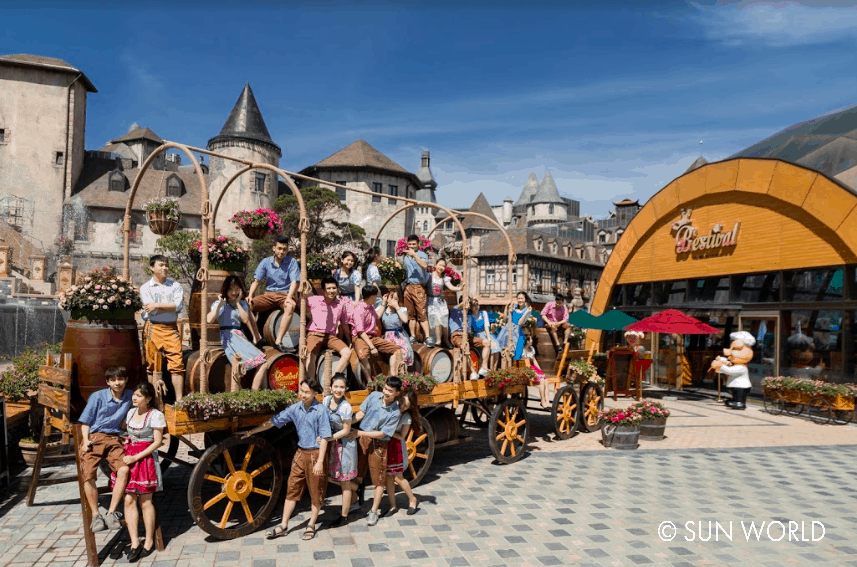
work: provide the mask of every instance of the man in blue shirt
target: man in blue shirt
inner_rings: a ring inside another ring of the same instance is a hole
[[[81,477],[84,484],[84,492],[93,516],[91,528],[94,533],[109,529],[117,529],[121,527],[122,513],[116,510],[122,500],[129,475],[129,467],[124,463],[125,451],[119,436],[122,425],[131,407],[132,392],[125,389],[128,378],[127,368],[114,366],[107,369],[104,373],[109,389],[99,390],[90,396],[80,417],[82,441],[80,451]],[[98,465],[102,459],[106,460],[111,468],[116,474],[116,481],[112,491],[111,501],[106,518],[99,513],[98,502],[98,490],[95,483]]]
[[[430,335],[427,317],[427,301],[425,286],[429,281],[428,269],[428,257],[424,252],[418,249],[420,241],[417,235],[412,234],[408,238],[408,248],[405,254],[403,262],[406,273],[403,304],[408,311],[411,342],[415,342],[416,332],[416,325],[419,324],[425,338],[425,345],[431,347],[435,346],[434,338]]]
[[[299,298],[298,285],[300,281],[300,270],[298,261],[288,255],[288,237],[280,235],[273,246],[273,256],[267,257],[260,262],[254,274],[254,279],[249,289],[247,300],[253,312],[265,312],[278,308],[282,309],[283,313],[277,332],[274,347],[282,351],[286,350],[281,343],[290,325]],[[261,282],[266,282],[266,291],[259,296],[254,298],[255,293]]]
[[[266,533],[267,539],[275,539],[286,534],[288,530],[288,522],[297,504],[301,500],[305,486],[309,490],[311,502],[311,517],[303,536],[304,541],[314,539],[316,532],[316,523],[325,495],[327,484],[327,450],[328,440],[332,435],[328,412],[315,398],[316,390],[310,382],[305,380],[300,384],[299,393],[300,403],[293,404],[264,423],[243,434],[244,438],[276,426],[281,428],[290,422],[294,423],[298,436],[298,450],[294,457],[288,482],[283,514],[281,524]]]
[[[396,432],[401,415],[397,401],[401,393],[402,383],[400,378],[393,376],[387,378],[382,392],[373,392],[363,401],[358,412],[354,415],[353,422],[359,422],[359,429],[352,428],[348,438],[358,439],[358,473],[352,484],[352,490],[357,491],[368,469],[371,481],[375,488],[373,505],[367,517],[370,527],[378,523],[378,512],[386,484],[387,446],[390,439]]]

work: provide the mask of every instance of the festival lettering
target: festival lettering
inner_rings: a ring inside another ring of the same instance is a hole
[[[693,209],[681,209],[681,219],[672,224],[672,230],[675,234],[676,254],[680,255],[685,253],[711,250],[732,247],[737,244],[740,222],[736,222],[731,231],[723,231],[723,223],[716,223],[707,235],[699,236],[696,228],[692,226],[691,214]]]

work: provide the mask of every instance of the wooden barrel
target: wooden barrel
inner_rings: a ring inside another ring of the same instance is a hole
[[[206,373],[208,377],[208,393],[219,393],[228,391],[227,386],[228,382],[231,378],[232,366],[225,354],[221,351],[206,367]],[[185,394],[201,391],[199,385],[200,350],[185,351]],[[250,371],[241,378],[241,388],[249,389],[252,385],[254,372]]]
[[[350,361],[344,372],[348,381],[349,389],[356,383],[356,371],[357,361],[356,356],[352,351],[352,356]],[[324,385],[328,383],[324,373],[325,351],[321,351],[318,357],[316,368],[316,378],[320,384]],[[331,371],[334,371],[341,358],[338,352],[331,350]]]
[[[456,417],[453,409],[446,407],[442,407],[435,410],[426,417],[434,433],[435,445],[448,442],[458,439],[459,434],[459,421]]]
[[[267,317],[264,324],[263,335],[269,345],[275,346],[275,340],[278,328],[283,317],[283,313],[281,310],[271,311],[271,315]],[[282,341],[282,346],[286,348],[292,348],[296,349],[299,347],[300,331],[300,315],[293,314],[289,327]]]
[[[108,387],[104,377],[105,370],[112,366],[122,366],[127,369],[129,378],[127,386],[130,390],[146,378],[145,369],[142,362],[141,346],[136,323],[134,318],[108,321],[68,320],[63,340],[62,353],[71,353],[73,362],[72,384],[76,384],[77,388],[72,400],[72,416],[76,419],[83,410],[86,401],[92,393]]]
[[[481,349],[477,349],[470,346],[469,353],[472,365],[470,370],[477,373],[481,367],[482,361],[482,354]]]
[[[293,354],[279,353],[268,361],[270,362],[266,367],[268,380],[267,381],[269,389],[274,390],[282,390],[287,389],[297,393],[299,386],[299,368],[300,362],[298,356]]]
[[[534,345],[536,352],[536,359],[543,372],[548,376],[553,376],[557,359],[557,354],[547,329],[540,327],[535,328]]]
[[[440,384],[452,380],[453,363],[451,354],[448,350],[438,347],[431,348],[426,346],[421,346],[416,349],[422,363],[422,372],[433,376]]]
[[[195,279],[192,285],[190,301],[188,307],[188,315],[191,331],[191,345],[194,350],[198,350],[201,333],[201,294],[202,282]],[[207,315],[213,303],[217,301],[223,283],[228,276],[233,275],[243,278],[243,272],[216,270],[208,270],[209,277],[207,289],[207,301],[204,311]],[[207,340],[209,346],[220,346],[219,325],[215,323],[207,325],[208,333]]]

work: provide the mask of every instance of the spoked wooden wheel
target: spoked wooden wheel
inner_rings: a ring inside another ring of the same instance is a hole
[[[404,476],[412,487],[420,483],[425,476],[431,465],[433,458],[435,444],[434,433],[427,419],[421,416],[420,423],[422,431],[416,436],[413,428],[410,429],[404,444],[407,451],[408,459],[408,469],[405,471]]]
[[[812,421],[821,424],[826,424],[830,422],[833,416],[832,413],[832,409],[829,402],[824,397],[816,397],[811,399],[805,410]]]
[[[234,539],[251,533],[267,521],[274,510],[283,480],[282,468],[277,450],[263,438],[255,436],[243,439],[233,435],[222,442],[207,449],[193,470],[188,489],[188,502],[193,520],[206,532],[220,539]]]
[[[779,415],[785,410],[785,403],[782,395],[778,392],[772,392],[770,396],[766,395],[764,398],[764,406],[766,411],[774,415]]]
[[[578,397],[575,388],[570,385],[566,385],[558,391],[553,400],[551,411],[551,415],[554,425],[557,438],[562,439],[568,439],[576,433],[580,414],[579,408]]]
[[[852,410],[846,409],[832,409],[832,423],[836,425],[846,425],[851,422],[852,418]]]
[[[506,464],[518,461],[523,455],[526,448],[528,437],[528,423],[526,410],[523,401],[516,397],[511,397],[502,401],[494,408],[489,423],[489,446],[494,457],[500,462]]]
[[[791,402],[787,400],[784,400],[784,411],[788,414],[794,416],[800,415],[804,410],[804,404],[800,403]]]
[[[580,431],[591,432],[599,431],[604,423],[598,419],[598,413],[604,409],[604,398],[602,389],[597,383],[589,382],[584,385],[580,395],[580,409],[581,413],[580,422]]]

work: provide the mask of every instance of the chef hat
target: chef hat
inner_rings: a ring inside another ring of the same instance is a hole
[[[644,332],[636,331],[630,330],[632,331],[627,331],[623,334],[626,338],[630,336],[636,336],[640,338],[641,339],[645,338],[645,334]]]
[[[756,340],[752,334],[746,331],[741,331],[737,332],[734,332],[730,334],[731,341],[739,341],[743,342],[746,346],[751,347],[755,346]]]

